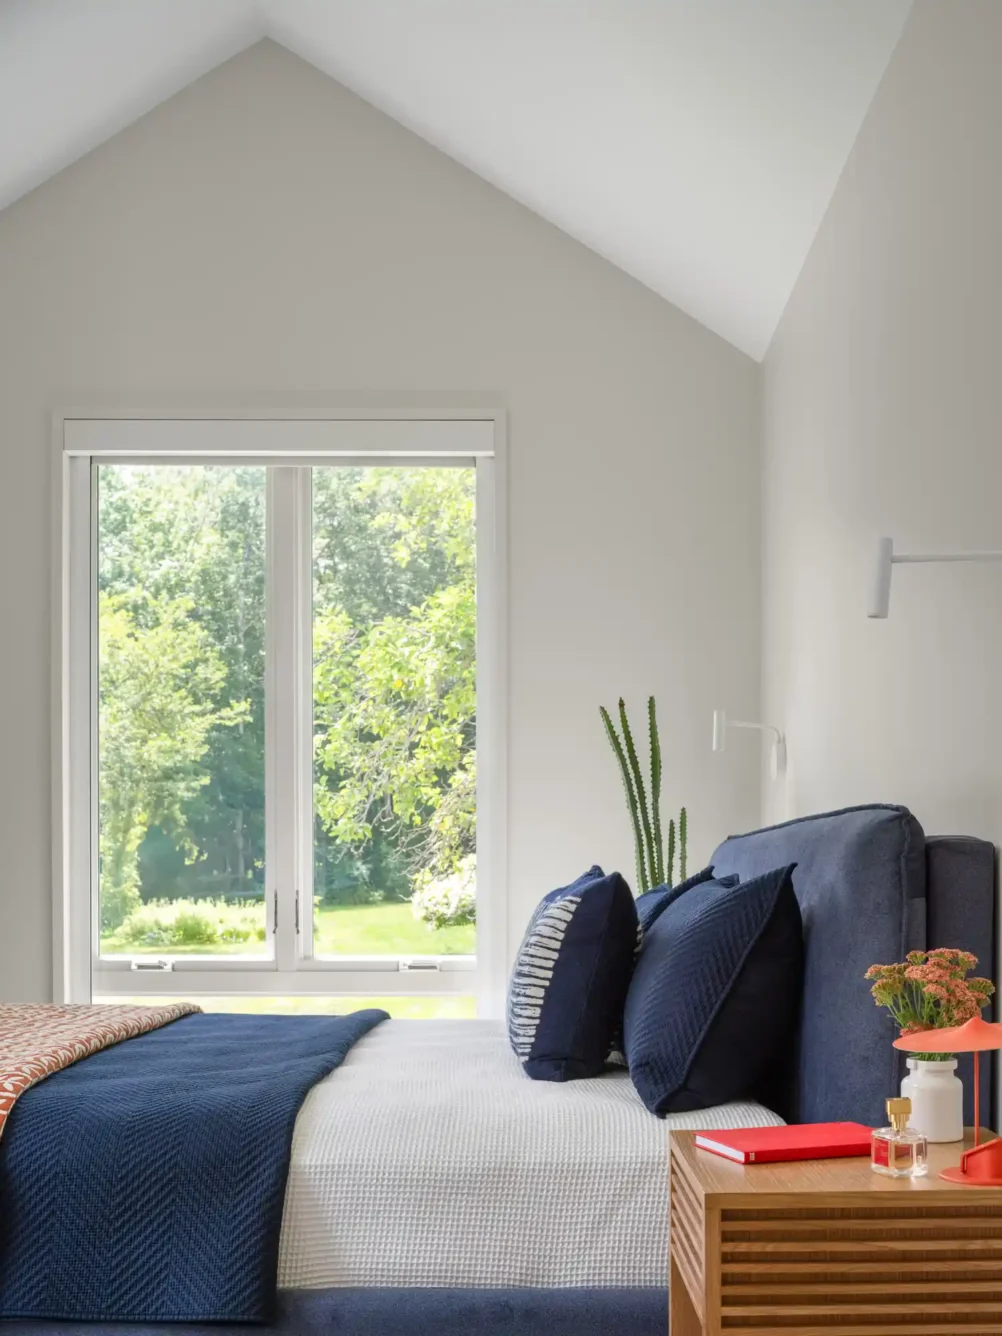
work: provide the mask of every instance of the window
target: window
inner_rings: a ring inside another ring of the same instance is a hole
[[[144,421],[66,419],[63,424],[62,834],[57,902],[57,958],[63,995],[70,998],[189,995],[286,999],[389,996],[420,999],[416,1014],[466,1014],[475,994],[481,1014],[497,1013],[504,960],[500,898],[503,807],[500,574],[495,420]]]

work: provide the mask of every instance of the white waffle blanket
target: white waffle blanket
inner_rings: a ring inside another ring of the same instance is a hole
[[[281,1242],[279,1285],[291,1288],[358,1286],[541,1287],[667,1285],[668,1240],[667,1129],[778,1124],[781,1120],[761,1106],[744,1103],[659,1120],[644,1109],[625,1070],[563,1084],[535,1082],[524,1075],[499,1021],[389,1021],[357,1043],[342,1066],[311,1090],[296,1123]]]

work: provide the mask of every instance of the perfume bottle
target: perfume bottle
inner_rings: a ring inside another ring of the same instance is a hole
[[[886,1102],[887,1113],[892,1126],[874,1130],[872,1136],[871,1168],[876,1172],[893,1177],[918,1177],[928,1174],[928,1148],[926,1136],[907,1126],[911,1110],[911,1100],[907,1098],[889,1098]]]

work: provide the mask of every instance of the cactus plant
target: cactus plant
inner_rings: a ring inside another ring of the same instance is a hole
[[[660,811],[662,764],[655,700],[652,695],[648,701],[648,728],[650,775],[648,789],[640,764],[624,700],[620,698],[618,708],[621,737],[606,707],[600,707],[600,714],[612,749],[619,765],[634,835],[637,893],[641,894],[660,884],[672,885],[677,837],[681,880],[685,880],[687,863],[687,814],[684,806],[680,812],[677,827],[674,818],[668,821],[666,862]]]

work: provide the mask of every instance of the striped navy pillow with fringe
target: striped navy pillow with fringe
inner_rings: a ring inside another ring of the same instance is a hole
[[[638,917],[630,888],[618,872],[607,875],[597,865],[575,881],[546,895],[533,914],[515,962],[508,993],[507,1020],[509,1039],[527,1074],[535,1079],[559,1081],[600,1075],[621,1029],[625,998],[634,964],[638,938]]]

